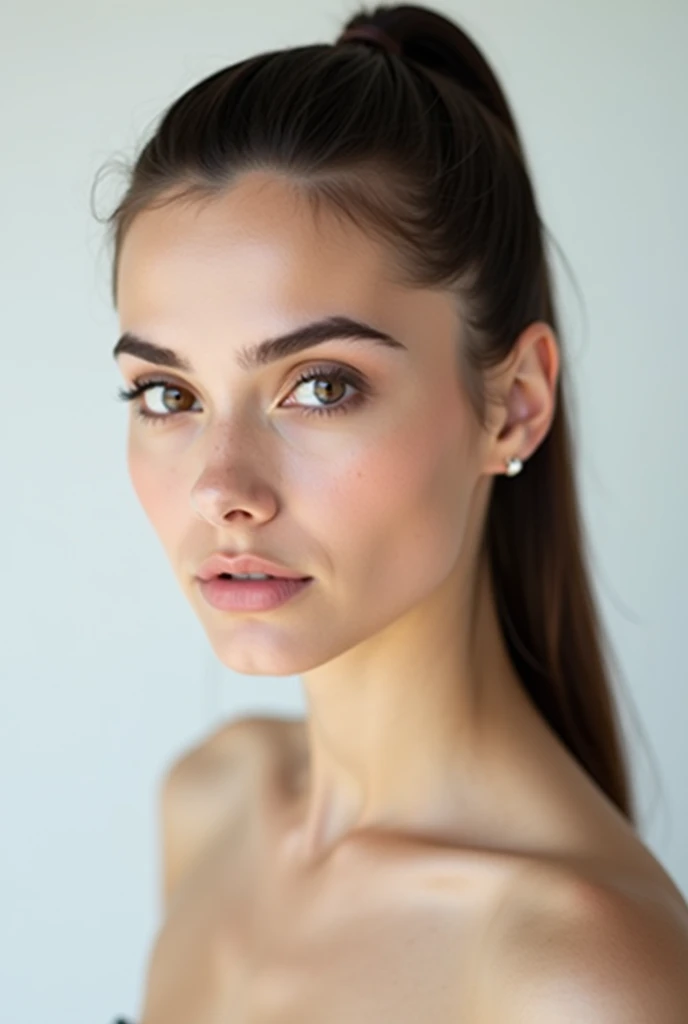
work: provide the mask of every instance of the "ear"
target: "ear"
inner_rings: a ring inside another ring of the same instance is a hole
[[[545,322],[538,321],[531,324],[522,332],[509,355],[488,381],[490,401],[493,405],[484,468],[485,474],[505,474],[507,460],[516,456],[524,463],[536,450],[548,432],[556,409],[556,393],[560,362],[559,349],[552,327]]]

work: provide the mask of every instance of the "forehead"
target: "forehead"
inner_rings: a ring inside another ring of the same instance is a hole
[[[216,307],[243,318],[259,306],[294,307],[312,312],[314,299],[327,307],[344,299],[369,308],[384,295],[390,301],[409,291],[394,282],[391,260],[381,243],[344,218],[319,205],[317,215],[305,196],[298,193],[293,183],[267,174],[251,172],[218,197],[201,201],[189,199],[139,213],[132,223],[122,245],[118,276],[118,306],[123,319],[174,315],[175,309]]]

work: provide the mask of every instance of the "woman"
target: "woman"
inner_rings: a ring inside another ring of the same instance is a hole
[[[177,758],[161,787],[166,911],[150,960],[141,1024],[265,1024],[646,1022],[673,1024],[688,1020],[688,908],[678,888],[639,838],[604,643],[586,558],[565,400],[565,367],[537,203],[513,115],[486,58],[456,25],[427,9],[403,6],[358,13],[336,42],[261,54],[206,78],[174,103],[138,158],[125,196],[109,219],[114,238],[113,294],[124,334],[114,350],[132,403],[128,455],[132,484],[220,661],[248,675],[301,675],[308,712],[305,721],[251,717],[232,721]],[[232,580],[219,574],[257,571],[292,582]]]

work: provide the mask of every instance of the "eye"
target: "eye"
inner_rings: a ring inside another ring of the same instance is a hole
[[[331,415],[342,412],[347,412],[352,407],[360,404],[370,392],[370,388],[364,378],[353,371],[346,370],[342,367],[335,366],[330,368],[311,368],[304,371],[297,381],[292,392],[302,388],[307,384],[315,382],[316,386],[312,390],[314,397],[321,400],[333,397],[330,392],[334,383],[335,394],[342,389],[345,393],[347,387],[351,387],[356,392],[355,396],[345,401],[341,401],[325,406],[312,406],[304,409],[304,415]],[[326,387],[320,387],[324,383]]]
[[[313,393],[319,401],[332,397],[327,393],[333,384],[341,386],[334,391],[351,387],[357,393],[349,399],[323,406],[312,406],[303,408],[303,415],[330,415],[347,412],[352,408],[362,404],[371,392],[370,386],[364,377],[355,371],[338,366],[332,367],[314,367],[304,371],[297,380],[290,394],[308,383],[315,382],[320,385],[326,382],[327,386],[314,388]],[[137,417],[151,425],[175,418],[182,413],[190,412],[186,396],[192,397],[191,392],[172,381],[162,378],[146,380],[138,378],[129,390],[119,389],[117,397],[123,401],[133,401],[139,399],[147,392],[156,389],[175,393],[177,397],[172,400],[182,407],[161,413],[152,413],[145,408],[141,402],[137,402],[135,409]],[[284,409],[292,407],[283,405]]]
[[[139,399],[146,393],[159,388],[171,392],[175,392],[179,395],[190,395],[190,392],[171,381],[163,379],[157,379],[145,381],[141,378],[137,378],[133,383],[132,388],[127,390],[119,388],[117,397],[123,401],[132,402]],[[181,413],[190,411],[184,408],[161,414],[148,412],[141,402],[137,401],[133,408],[138,419],[146,421],[152,425],[163,420],[168,420],[174,418]],[[180,404],[184,405],[183,397]]]

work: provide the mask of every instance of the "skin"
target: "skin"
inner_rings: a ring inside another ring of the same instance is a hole
[[[359,229],[323,212],[317,222],[286,178],[252,171],[211,204],[178,204],[139,214],[123,243],[118,282],[120,326],[184,355],[195,371],[183,375],[123,354],[118,361],[128,387],[139,376],[163,378],[191,393],[197,410],[151,426],[130,415],[128,465],[134,489],[220,662],[241,674],[300,677],[308,710],[304,723],[261,721],[221,730],[173,772],[165,797],[170,912],[153,954],[144,1024],[223,1020],[259,1022],[317,1021],[487,1021],[495,1006],[489,971],[517,925],[555,920],[610,920],[589,888],[612,890],[631,909],[629,892],[660,892],[674,907],[683,902],[677,889],[628,824],[571,757],[526,697],[507,656],[479,543],[493,482],[515,454],[526,464],[552,425],[559,361],[557,340],[547,323],[530,324],[503,365],[492,372],[488,426],[479,425],[455,368],[455,346],[462,329],[452,294],[396,284],[391,254]],[[221,613],[206,603],[193,576],[209,553],[230,547],[261,553],[316,579],[303,595],[268,613]],[[401,340],[405,351],[334,341],[248,373],[234,363],[238,350],[320,316],[342,314],[361,319]],[[365,401],[329,417],[302,414],[308,408],[345,403],[353,390],[335,383],[330,400],[312,382],[295,386],[302,368],[353,367],[372,387]],[[175,964],[202,905],[207,910],[182,997],[174,987]],[[333,998],[347,967],[361,979],[363,950],[370,954],[360,1003]],[[229,943],[232,968],[210,975],[207,965],[218,943]],[[138,400],[165,415],[161,389]],[[233,775],[238,749],[251,771]],[[445,877],[441,900],[428,881]],[[528,977],[527,958],[514,975]]]

